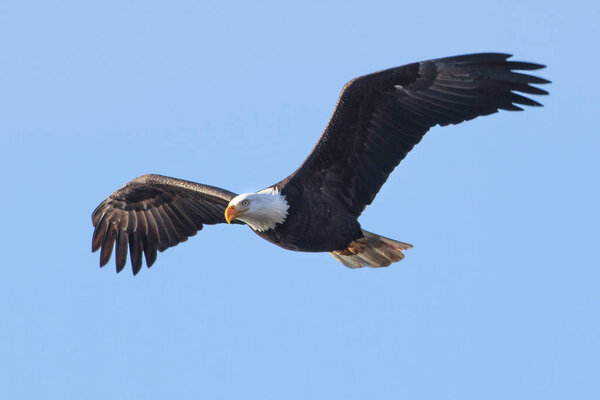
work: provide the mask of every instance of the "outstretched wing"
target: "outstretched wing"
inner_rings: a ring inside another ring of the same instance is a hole
[[[100,266],[104,266],[109,260],[116,244],[116,268],[118,273],[124,268],[129,247],[133,273],[137,275],[142,265],[142,252],[144,252],[148,268],[155,262],[157,250],[161,252],[186,240],[207,224],[225,223],[224,212],[229,202],[236,194],[219,188],[158,175],[144,175],[131,181],[112,194],[97,207],[92,215],[92,221],[95,228],[92,241],[92,252],[101,248],[100,257]]]
[[[420,62],[386,70],[356,78],[344,86],[328,125],[312,152],[296,172],[280,183],[302,186],[302,190],[317,192],[344,205],[352,215],[358,217],[367,205],[371,203],[391,172],[432,126],[455,124],[477,117],[494,113],[499,110],[522,111],[517,105],[542,106],[539,103],[514,92],[542,95],[548,92],[530,85],[549,83],[546,79],[515,72],[513,70],[538,70],[545,66],[526,62],[508,61],[509,54],[486,53],[452,57]]]

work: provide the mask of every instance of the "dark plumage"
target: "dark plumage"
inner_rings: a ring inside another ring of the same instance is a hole
[[[126,263],[127,247],[130,248],[132,267],[135,275],[141,269],[143,251],[149,268],[156,259],[157,251],[163,251],[182,242],[203,228],[203,224],[225,223],[224,212],[229,202],[236,195],[220,188],[157,175],[144,175],[129,182],[110,196],[97,207],[92,216],[92,221],[95,228],[92,241],[92,252],[102,248],[100,255],[100,265],[104,266],[109,260],[115,243],[117,272],[121,271]]]
[[[289,206],[281,222],[268,229],[254,229],[260,236],[286,249],[301,251],[327,251],[347,266],[384,266],[402,258],[402,253],[409,245],[363,231],[357,220],[364,208],[371,203],[391,172],[432,126],[455,124],[501,110],[522,111],[519,105],[540,106],[537,102],[515,92],[542,95],[548,92],[531,85],[550,83],[544,79],[516,72],[513,70],[535,70],[545,67],[534,63],[507,61],[509,54],[484,53],[430,60],[381,71],[354,79],[345,85],[327,127],[311,153],[301,166],[290,176],[270,187],[277,190]],[[186,240],[207,224],[224,223],[227,205],[240,207],[240,203],[232,204],[236,194],[218,188],[156,175],[145,175],[128,183],[99,205],[92,218],[95,229],[92,244],[93,252],[101,248],[100,261],[101,267],[108,262],[115,244],[117,272],[123,269],[129,247],[134,275],[140,270],[144,253],[148,267],[154,263],[157,253]],[[253,210],[249,210],[246,223],[253,227],[251,217]]]

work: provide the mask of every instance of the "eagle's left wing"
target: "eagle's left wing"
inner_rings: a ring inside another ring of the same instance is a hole
[[[391,172],[432,126],[439,125],[457,124],[477,117],[494,113],[501,109],[513,111],[523,110],[518,105],[541,106],[538,102],[517,93],[544,95],[546,91],[531,85],[549,83],[546,79],[517,72],[515,70],[535,70],[545,67],[539,64],[507,60],[511,55],[495,53],[481,53],[430,60],[397,67],[356,78],[345,85],[329,122],[314,149],[297,171],[281,182],[308,191],[316,192],[345,206],[350,214],[358,217],[367,205],[371,203]]]

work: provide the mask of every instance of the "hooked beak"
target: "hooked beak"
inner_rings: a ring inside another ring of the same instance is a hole
[[[234,205],[230,205],[226,208],[225,213],[225,218],[228,224],[235,220],[238,216],[242,215],[245,211],[241,210],[237,210]]]

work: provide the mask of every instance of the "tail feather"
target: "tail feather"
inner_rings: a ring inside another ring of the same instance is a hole
[[[375,268],[388,266],[392,263],[402,260],[405,257],[402,251],[412,248],[412,245],[385,237],[363,230],[363,238],[357,240],[351,243],[349,247],[343,251],[338,251],[330,252],[331,255],[347,267],[352,268],[371,267]]]

